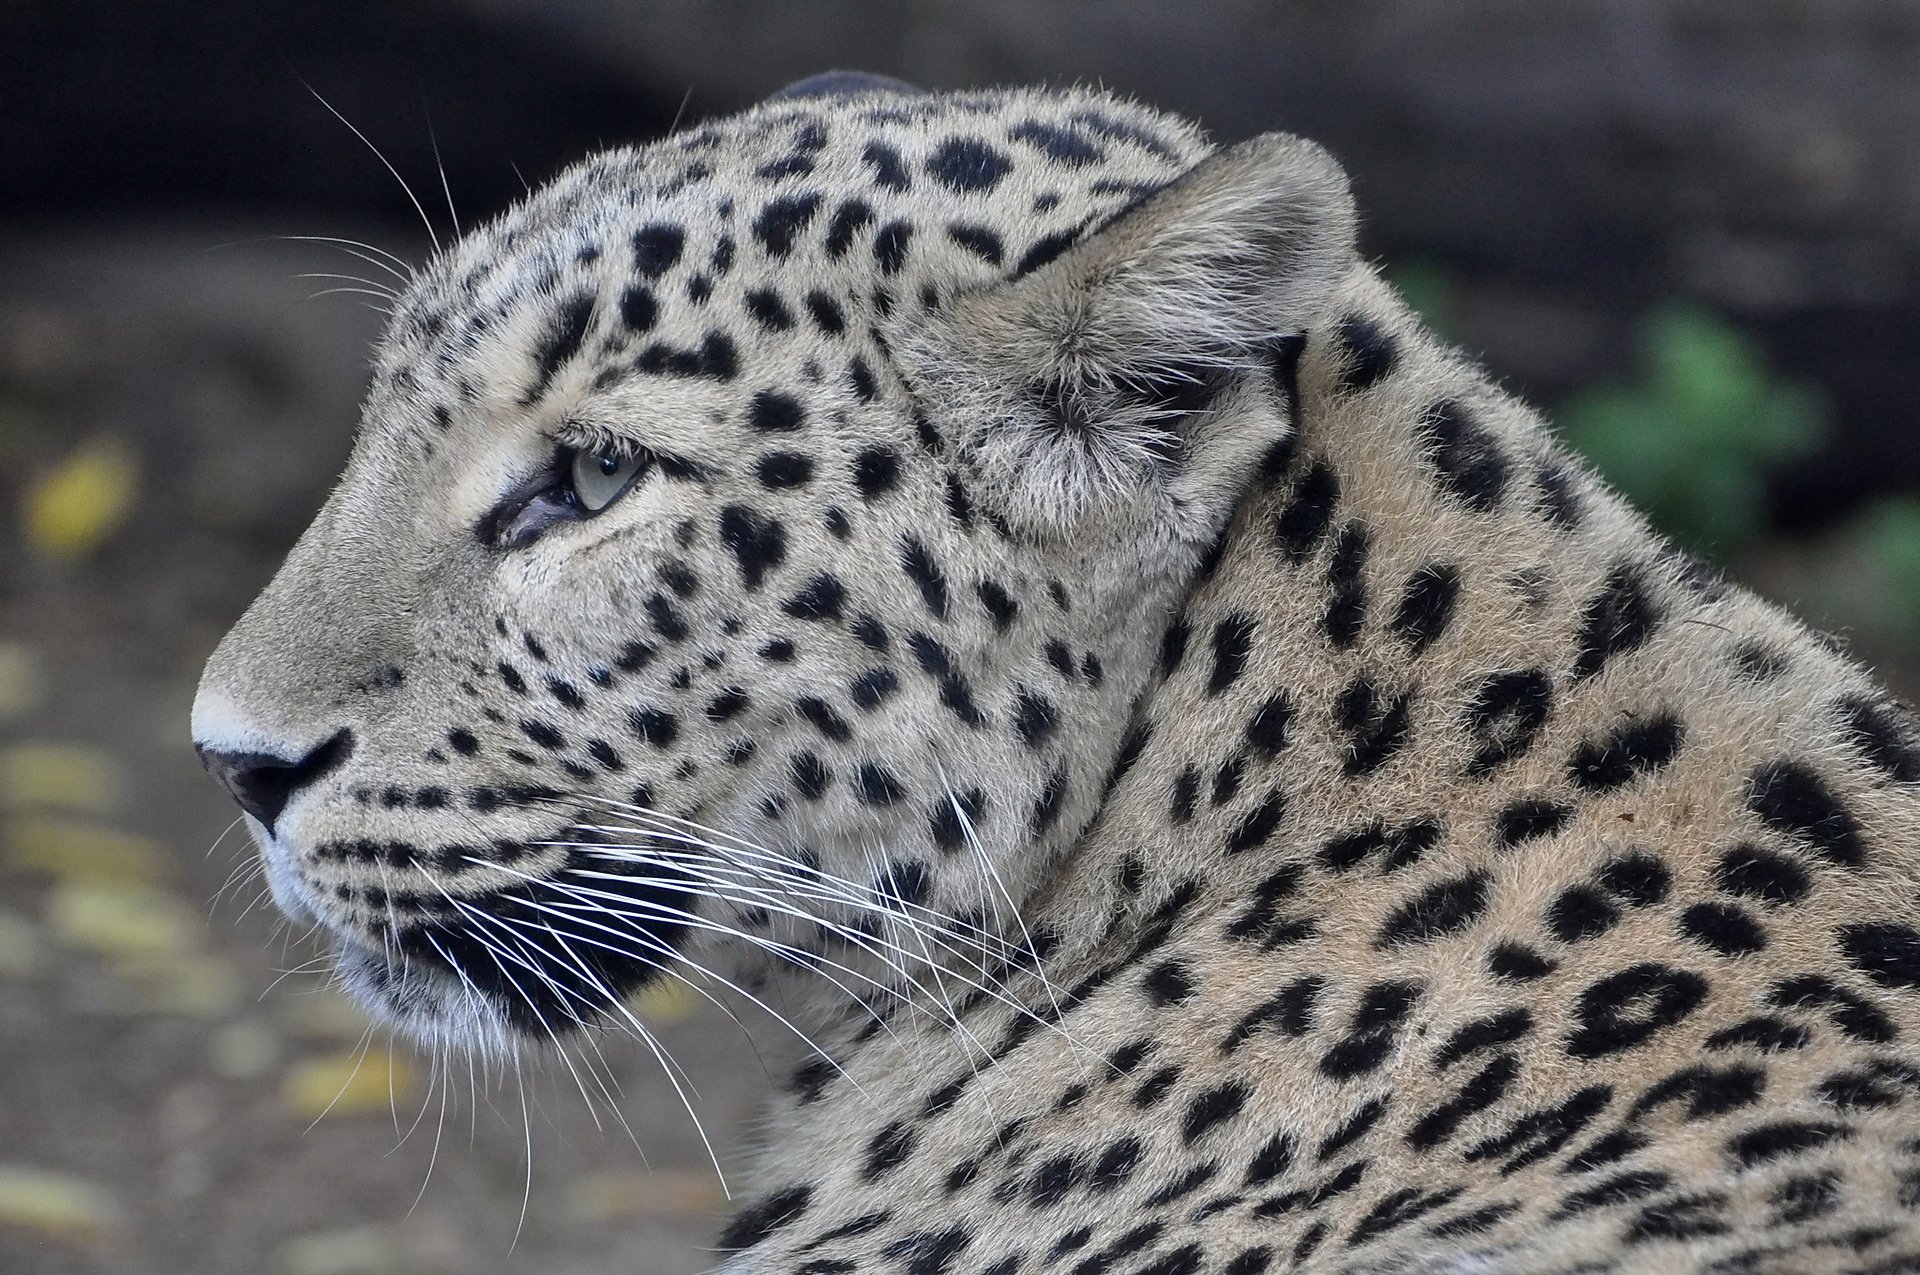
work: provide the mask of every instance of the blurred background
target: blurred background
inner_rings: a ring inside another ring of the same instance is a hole
[[[835,0],[548,0],[10,1],[0,18],[0,410],[0,1272],[264,1272],[270,1275],[704,1271],[724,1194],[693,1124],[649,1057],[619,1041],[606,1054],[632,1141],[600,1100],[599,1125],[562,1067],[529,1069],[525,1117],[514,1076],[430,1088],[428,1062],[367,1032],[243,877],[250,849],[187,747],[186,716],[199,664],[294,540],[345,456],[377,319],[360,288],[432,249],[420,210],[338,110],[411,185],[439,237],[487,217],[576,157],[739,107],[819,69],[855,66],[941,88],[1036,80],[1096,82],[1204,119],[1224,141],[1279,127],[1324,141],[1350,169],[1366,219],[1363,244],[1439,328],[1554,416],[1563,432],[1679,539],[1837,635],[1909,697],[1920,683],[1920,3],[1909,0],[1453,0],[1449,3]],[[642,1007],[701,1088],[697,1107],[724,1164],[749,1142],[762,1065],[734,1024],[665,995]]]

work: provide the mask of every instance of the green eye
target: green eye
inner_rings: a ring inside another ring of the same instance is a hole
[[[604,450],[574,452],[570,468],[570,480],[576,505],[585,513],[596,513],[602,510],[621,494],[647,465],[648,457],[644,451],[628,456]]]

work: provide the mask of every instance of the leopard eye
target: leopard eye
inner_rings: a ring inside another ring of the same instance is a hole
[[[572,458],[569,477],[575,501],[582,512],[589,514],[601,511],[623,492],[647,466],[648,458],[646,452],[624,455],[602,449],[576,451]]]

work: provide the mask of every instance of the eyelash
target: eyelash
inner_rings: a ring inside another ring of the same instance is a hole
[[[672,479],[702,482],[707,476],[706,468],[683,458],[660,452],[595,430],[591,439],[563,435],[557,438],[554,456],[540,473],[505,496],[475,529],[481,542],[495,549],[518,549],[531,544],[558,523],[584,521],[605,512],[654,471]],[[604,454],[637,466],[618,491],[597,509],[586,508],[575,489],[574,466],[581,457]]]

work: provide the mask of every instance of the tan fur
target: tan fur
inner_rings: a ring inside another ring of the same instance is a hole
[[[1771,606],[1714,580],[1665,544],[1353,256],[1345,181],[1316,147],[1277,136],[1212,154],[1189,126],[1092,93],[791,100],[577,169],[430,268],[395,319],[349,473],[285,569],[211,661],[194,721],[203,748],[298,758],[344,729],[354,754],[256,828],[284,906],[326,922],[371,1004],[419,1033],[493,1046],[619,1012],[613,965],[576,979],[595,942],[783,988],[821,1049],[780,1097],[752,1199],[727,1230],[728,1273],[1252,1275],[1265,1271],[1895,1271],[1919,1269],[1920,935],[1914,928],[1920,751],[1912,724],[1858,668]],[[701,477],[650,476],[595,518],[554,523],[527,544],[482,543],[489,511],[560,447],[612,438],[685,457]],[[748,225],[797,190],[821,195],[785,254]],[[702,930],[652,930],[662,896],[697,911]],[[805,419],[789,430],[765,413],[761,390],[791,395]],[[732,339],[731,374],[693,357],[713,331]],[[752,560],[759,518],[781,524],[779,561]],[[671,267],[647,270],[667,221],[683,232]],[[835,254],[834,219],[857,197],[868,213]],[[1022,273],[1028,247],[1070,230],[1074,243]],[[805,318],[815,291],[839,306],[840,324]],[[727,235],[737,264],[698,274]],[[554,921],[557,900],[598,921]]]

